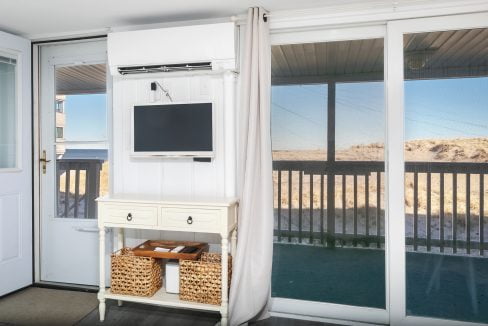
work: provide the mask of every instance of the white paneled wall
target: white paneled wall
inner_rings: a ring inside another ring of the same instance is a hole
[[[144,78],[122,77],[114,77],[113,89],[113,193],[157,194],[163,196],[179,196],[190,199],[200,196],[226,196],[225,174],[231,167],[226,168],[225,164],[235,163],[235,156],[226,160],[225,145],[225,128],[234,128],[234,123],[226,123],[225,110],[235,110],[234,104],[224,108],[224,75],[208,75],[167,77],[155,74]],[[154,81],[158,81],[168,90],[174,102],[186,102],[209,101],[214,103],[215,158],[210,162],[195,162],[191,159],[157,158],[153,157],[143,158],[130,157],[131,141],[131,122],[130,109],[135,105],[168,103],[168,98],[162,98],[158,90],[155,102],[150,102],[150,83]],[[126,230],[126,245],[131,246],[137,245],[146,239],[192,240],[219,243],[218,237],[207,235],[197,235],[190,233]],[[235,129],[230,131],[235,134]],[[230,144],[232,149],[235,144]]]

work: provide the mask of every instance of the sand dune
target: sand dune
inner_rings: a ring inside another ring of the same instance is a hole
[[[488,163],[488,138],[467,138],[465,139],[454,139],[416,140],[408,141],[405,145],[405,157],[407,161],[452,162],[467,162]],[[384,146],[380,144],[355,145],[347,149],[341,149],[336,152],[336,160],[359,161],[384,161]],[[326,151],[312,150],[310,151],[273,151],[273,160],[296,160],[305,161],[326,159]],[[470,213],[474,216],[479,215],[479,187],[480,175],[470,175]],[[458,184],[456,201],[458,215],[461,216],[466,213],[466,175],[460,173],[457,177]],[[440,215],[440,187],[439,174],[432,174],[431,209],[433,217]],[[419,174],[418,211],[420,215],[427,213],[427,174]],[[446,215],[452,214],[453,208],[452,174],[445,174],[444,203],[444,211]],[[405,183],[405,208],[407,214],[413,214],[413,196],[414,190],[413,173],[407,173]],[[365,176],[358,176],[357,193],[358,214],[364,217],[366,204],[365,199]],[[291,204],[292,208],[299,208],[299,172],[292,172],[292,193]],[[369,205],[374,216],[376,205],[376,196],[377,192],[376,175],[372,173],[369,180]],[[353,176],[347,176],[345,189],[346,195],[346,203],[345,207],[349,213],[354,204]],[[303,175],[302,206],[305,210],[310,208],[310,175]],[[314,208],[320,208],[320,175],[315,175],[312,180],[313,197],[312,204]],[[339,213],[342,211],[342,176],[335,176],[335,205]],[[288,208],[288,172],[284,171],[282,175],[282,191],[281,204],[283,208]],[[384,208],[384,176],[382,173],[380,186],[381,208]],[[278,207],[277,188],[277,172],[274,171],[275,207]],[[488,177],[484,176],[484,184],[488,183]],[[487,192],[487,186],[485,186],[484,197]],[[488,211],[486,208],[484,215],[488,215]]]
[[[459,139],[440,139],[412,140],[405,143],[405,160],[410,161],[452,162],[477,162],[479,163],[488,162],[488,138],[461,138]],[[355,161],[380,161],[384,160],[384,144],[374,143],[372,144],[362,144],[353,146],[346,149],[336,149],[336,160]],[[291,151],[282,150],[278,151],[273,151],[273,160],[326,160],[327,155],[326,151],[320,150],[295,150]]]

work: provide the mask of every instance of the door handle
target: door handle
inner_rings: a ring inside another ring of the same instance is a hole
[[[80,232],[98,233],[99,232],[99,228],[97,227],[73,227],[74,230]],[[108,228],[106,230],[107,233],[111,232],[111,230],[112,229]]]
[[[46,167],[47,163],[51,162],[51,160],[47,160],[46,152],[47,151],[43,150],[41,158],[38,160],[41,162],[42,166],[42,170],[43,174],[46,174]]]
[[[75,230],[81,232],[85,232],[98,233],[99,231],[99,229],[97,228],[90,228],[78,227],[74,227]]]

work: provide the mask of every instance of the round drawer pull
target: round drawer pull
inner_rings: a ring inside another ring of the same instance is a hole
[[[189,224],[192,224],[193,222],[192,216],[189,216],[187,220],[188,225]]]
[[[127,221],[131,221],[132,219],[133,218],[131,213],[130,212],[127,216]]]

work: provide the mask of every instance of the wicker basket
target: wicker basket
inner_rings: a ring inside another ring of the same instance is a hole
[[[130,248],[124,248],[111,255],[111,292],[115,294],[121,294],[147,297],[151,296],[162,287],[162,270],[160,260],[151,257],[135,256]]]
[[[221,254],[215,253],[207,253],[203,252],[199,261],[180,260],[180,299],[183,300],[208,304],[221,305]],[[229,288],[232,271],[232,258],[229,254],[228,265],[228,281]]]

